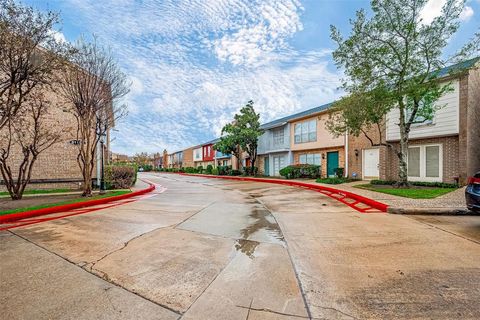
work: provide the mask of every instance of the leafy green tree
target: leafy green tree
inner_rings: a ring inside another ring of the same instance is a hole
[[[244,150],[250,158],[251,166],[250,174],[255,174],[255,164],[257,157],[258,139],[264,132],[264,130],[260,128],[259,114],[254,111],[254,102],[250,100],[244,107],[242,107],[239,113],[235,115],[233,123],[225,125],[222,131],[222,136],[219,142],[215,145],[215,149],[225,153],[234,154],[240,161],[240,156],[241,150]]]
[[[432,119],[437,109],[443,107],[436,105],[436,101],[451,88],[450,83],[438,82],[438,71],[451,61],[444,58],[442,51],[459,26],[459,17],[465,5],[465,0],[447,0],[440,14],[429,24],[422,21],[421,13],[428,0],[371,0],[372,16],[368,18],[364,10],[357,11],[356,18],[351,21],[352,30],[348,38],[344,38],[336,27],[331,26],[331,37],[338,46],[332,55],[336,64],[345,71],[346,77],[342,88],[351,96],[336,103],[337,111],[341,114],[336,120],[340,121],[340,125],[329,127],[334,132],[350,131],[357,135],[365,128],[374,125],[381,125],[387,113],[397,108],[399,115],[397,121],[400,131],[399,148],[395,149],[399,162],[399,185],[403,186],[408,185],[407,176],[407,155],[411,125],[425,122]]]
[[[214,149],[219,151],[225,154],[232,155],[237,159],[237,165],[240,160],[241,155],[241,151],[239,141],[239,135],[238,128],[230,123],[225,125],[222,129],[222,136],[219,141],[214,145]]]

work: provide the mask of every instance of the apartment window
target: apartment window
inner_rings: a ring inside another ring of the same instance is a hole
[[[300,164],[304,164],[321,165],[321,155],[319,154],[303,154],[299,155],[299,162]]]
[[[306,121],[299,123],[295,124],[294,129],[294,140],[296,144],[299,143],[311,142],[316,141],[317,135],[316,120],[308,120],[310,121]]]
[[[283,128],[278,128],[273,130],[273,145],[276,146],[282,146],[284,143],[284,128],[282,127]]]
[[[412,181],[442,181],[442,171],[443,167],[442,158],[442,145],[421,145],[419,146],[413,146],[408,148],[407,166],[408,176]]]

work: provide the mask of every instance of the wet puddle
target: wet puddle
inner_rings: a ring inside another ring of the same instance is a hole
[[[246,227],[240,230],[242,238],[237,240],[235,244],[235,249],[243,253],[253,259],[255,250],[255,249],[261,243],[250,239],[260,232],[264,233],[270,242],[273,243],[284,244],[284,238],[279,226],[276,222],[272,214],[268,210],[257,203],[257,206],[253,207],[252,211],[249,215],[249,217],[252,222]]]

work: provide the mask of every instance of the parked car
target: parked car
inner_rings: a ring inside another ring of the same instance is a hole
[[[137,170],[140,172],[143,172],[144,171],[143,167],[141,167]]]
[[[466,201],[468,209],[475,212],[480,213],[480,171],[474,175],[474,176],[469,179],[468,184],[465,191]]]

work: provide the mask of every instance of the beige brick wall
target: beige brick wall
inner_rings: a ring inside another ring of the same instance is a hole
[[[193,154],[193,149],[195,148],[190,148],[183,151],[183,161],[182,166],[185,167],[194,167]]]
[[[375,148],[379,148],[379,179],[385,179],[386,173],[386,156],[387,148],[384,146],[372,146],[372,144],[362,132],[358,137],[351,135],[348,136],[348,176],[352,177],[353,172],[357,174],[357,178],[362,178],[363,172],[362,164],[363,162],[363,150],[368,149]],[[378,127],[373,127],[367,131],[368,136],[372,140],[374,144],[379,144],[384,141],[385,137],[385,129],[383,128],[383,133],[381,138],[377,128]],[[355,150],[357,150],[358,156],[356,154]]]
[[[480,170],[480,63],[477,62],[477,67],[469,71],[468,92],[467,128],[468,127],[466,146],[467,146],[466,163],[465,167],[466,171],[465,173],[466,177],[471,176]],[[461,175],[462,183],[465,182]]]
[[[257,156],[256,164],[255,165],[258,169],[258,174],[263,175],[265,175],[265,166],[264,168],[265,160],[265,156],[261,155],[263,156]]]
[[[54,180],[58,179],[67,180],[82,180],[81,172],[76,160],[78,152],[78,146],[71,144],[70,141],[76,139],[76,121],[73,115],[69,112],[65,112],[67,103],[62,100],[59,95],[49,91],[45,96],[52,101],[52,107],[49,108],[49,114],[45,119],[45,123],[53,128],[59,128],[61,134],[60,141],[40,154],[33,167],[31,180]],[[12,148],[9,164],[13,168],[18,168],[19,164],[23,159],[20,147],[17,145]],[[29,188],[62,188],[66,186],[72,186],[78,189],[78,183],[62,183],[54,182],[53,184],[45,183],[29,186]],[[0,189],[5,191],[5,186],[1,184]],[[93,176],[96,177],[96,169],[94,169]]]

